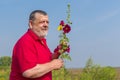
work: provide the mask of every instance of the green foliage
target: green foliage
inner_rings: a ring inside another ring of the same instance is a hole
[[[67,16],[66,20],[68,24],[72,24],[71,19],[70,21],[71,15],[71,7],[69,3],[67,6]]]
[[[11,57],[9,56],[2,56],[4,57],[0,57],[0,66],[10,66],[11,62]]]
[[[65,68],[61,68],[60,70],[56,70],[52,71],[53,75],[53,80],[80,80],[80,78],[79,74],[73,74]]]
[[[53,80],[120,80],[119,78],[117,79],[115,79],[116,75],[116,72],[114,68],[107,66],[109,67],[102,67],[99,65],[97,65],[93,64],[93,62],[91,58],[87,61],[87,62],[85,67],[83,69],[81,73],[81,70],[77,70],[77,72],[73,70],[74,71],[69,70],[65,68],[64,67],[59,70],[56,70],[52,71],[53,75]],[[9,80],[10,68],[10,66],[5,66],[1,65],[0,68],[0,80]]]
[[[2,56],[4,57],[0,57],[0,80],[9,80],[10,67],[11,63],[11,57],[7,56]]]
[[[63,54],[60,56],[63,60],[64,59],[71,61],[72,60],[69,54],[67,53]]]
[[[0,66],[0,80],[9,80],[10,67],[8,66]]]
[[[80,76],[81,76],[80,79],[81,80],[117,80],[115,79],[116,77],[116,72],[114,68],[108,66],[106,67],[102,67],[99,65],[93,64],[91,57],[90,60],[89,58],[84,69],[83,70],[83,71]]]

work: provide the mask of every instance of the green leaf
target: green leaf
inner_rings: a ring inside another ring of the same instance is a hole
[[[65,59],[71,61],[72,60],[69,54],[68,53],[65,53],[61,54],[60,58]]]

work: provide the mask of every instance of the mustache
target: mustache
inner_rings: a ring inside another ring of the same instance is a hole
[[[49,29],[49,27],[47,26],[43,26],[42,30],[43,29]]]

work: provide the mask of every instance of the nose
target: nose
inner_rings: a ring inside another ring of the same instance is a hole
[[[44,24],[48,25],[50,23],[48,21],[44,21]]]
[[[45,24],[48,25],[48,21],[45,21]]]

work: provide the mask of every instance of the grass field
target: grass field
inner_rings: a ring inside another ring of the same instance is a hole
[[[71,69],[68,69],[73,75],[76,74],[74,75],[79,74],[82,72],[82,68],[69,68]],[[116,80],[120,80],[120,67],[115,67],[116,71],[117,71],[117,75]]]
[[[70,69],[67,69],[68,73],[67,75],[65,75],[65,76],[63,75],[64,72],[63,72],[63,70],[58,70],[58,71],[55,71],[55,72],[53,71],[53,80],[80,80],[80,74],[81,74],[82,70],[81,68],[70,68]],[[0,67],[0,80],[9,80],[9,72],[10,72],[10,67],[4,67],[4,66]],[[116,77],[116,80],[120,80],[120,67],[117,67],[115,68],[117,72],[117,77]],[[65,76],[67,77],[64,79]],[[64,77],[63,76],[64,76]],[[66,79],[67,78],[67,79]]]
[[[120,67],[118,67],[116,68],[117,74],[117,76],[118,80],[120,80]]]

